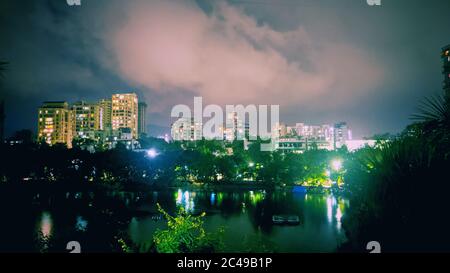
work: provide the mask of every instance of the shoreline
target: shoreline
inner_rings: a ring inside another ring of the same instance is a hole
[[[225,192],[248,191],[258,191],[262,190],[270,192],[279,191],[290,192],[294,192],[294,188],[299,186],[283,186],[285,187],[276,186],[260,183],[245,183],[239,184],[235,183],[225,184],[227,183],[213,184],[199,184],[181,183],[177,185],[160,185],[156,184],[148,185],[144,184],[126,185],[121,189],[104,188],[99,184],[81,184],[75,185],[62,182],[50,183],[42,183],[10,183],[0,184],[0,192],[4,192],[10,190],[14,191],[21,190],[32,192],[39,192],[46,191],[47,193],[68,192],[131,192],[140,193],[166,191],[175,191],[179,189],[190,191],[212,191]],[[341,194],[346,194],[342,189],[336,189],[320,187],[304,187],[306,192],[300,192],[297,194],[324,194],[328,193]]]

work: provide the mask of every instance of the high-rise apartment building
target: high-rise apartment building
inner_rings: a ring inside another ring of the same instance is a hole
[[[227,114],[226,121],[226,127],[223,132],[224,138],[226,141],[243,140],[244,140],[245,136],[245,127],[242,120],[239,117],[237,112],[232,112]]]
[[[112,100],[110,99],[103,99],[98,102],[100,112],[99,116],[100,122],[100,130],[106,131],[108,132],[112,130]]]
[[[146,116],[147,104],[144,102],[140,102],[138,105],[138,133],[139,137],[144,136],[147,134]]]
[[[71,111],[67,102],[44,102],[42,106],[38,110],[38,141],[43,141],[50,145],[53,145],[59,143],[66,144],[68,148],[72,148],[72,143],[74,131],[73,115]]]
[[[307,125],[303,123],[297,123],[295,127],[295,131],[297,135],[301,137],[312,141],[316,140],[325,141],[332,141],[333,135],[333,127],[327,124],[321,125]]]
[[[194,141],[201,140],[202,138],[202,123],[195,122],[193,118],[181,118],[177,120],[172,124],[171,133],[172,139],[175,141]]]
[[[442,54],[441,55],[443,63],[443,70],[444,78],[443,87],[445,92],[445,96],[449,99],[450,99],[450,45],[446,45],[442,50]]]
[[[112,129],[119,131],[123,129],[130,129],[133,140],[138,138],[138,96],[134,93],[129,93],[127,94],[114,94],[112,97]]]
[[[74,118],[74,124],[76,135],[73,137],[84,138],[94,138],[96,131],[100,130],[101,126],[101,110],[99,104],[93,103],[88,103],[83,101],[79,101],[72,105],[72,110]]]

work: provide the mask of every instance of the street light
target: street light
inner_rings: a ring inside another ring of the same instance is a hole
[[[159,155],[157,151],[154,149],[150,149],[147,151],[147,155],[151,158],[154,158],[158,156]]]
[[[331,167],[332,167],[334,171],[338,171],[341,170],[342,166],[342,160],[338,159],[336,159],[331,162]]]

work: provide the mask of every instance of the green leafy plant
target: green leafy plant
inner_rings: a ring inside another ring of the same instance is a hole
[[[156,252],[161,253],[211,253],[219,251],[222,247],[222,237],[223,229],[218,230],[217,234],[211,234],[206,232],[203,226],[206,213],[202,213],[200,216],[194,216],[189,214],[182,208],[180,208],[176,216],[171,216],[158,204],[157,204],[159,212],[168,220],[167,229],[163,230],[157,230],[153,237]]]

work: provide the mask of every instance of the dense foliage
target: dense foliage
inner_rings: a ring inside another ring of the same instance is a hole
[[[184,184],[255,183],[267,186],[297,185],[318,186],[331,186],[331,180],[338,181],[341,174],[336,172],[330,173],[330,162],[335,158],[346,158],[348,153],[345,149],[338,151],[310,150],[302,154],[278,152],[260,152],[260,142],[255,142],[245,149],[242,142],[225,143],[220,141],[208,140],[180,143],[168,143],[160,139],[148,138],[141,140],[142,149],[138,151],[130,151],[119,145],[113,150],[104,150],[100,146],[94,154],[82,149],[80,143],[76,141],[73,149],[68,149],[63,145],[51,145],[33,143],[30,132],[22,131],[16,133],[15,138],[20,140],[22,144],[6,145],[1,146],[0,182],[25,183],[46,182],[70,184],[74,186],[96,185],[113,189],[131,189],[136,187],[149,186],[159,187]],[[150,149],[157,151],[157,156],[151,157],[146,153]]]
[[[350,243],[342,249],[363,251],[369,241],[379,241],[384,251],[450,251],[450,236],[448,232],[450,225],[447,215],[448,211],[448,194],[450,187],[447,176],[450,163],[450,124],[448,103],[441,99],[428,100],[418,114],[414,116],[417,122],[410,126],[399,136],[393,141],[382,143],[374,149],[368,148],[360,150],[354,154],[347,167],[346,180],[347,189],[351,193],[350,208],[345,217],[343,222]]]
[[[163,230],[157,230],[153,237],[156,252],[161,253],[211,253],[219,251],[222,245],[221,237],[224,230],[219,229],[216,234],[210,234],[206,232],[203,226],[203,218],[207,214],[203,213],[199,216],[194,216],[187,213],[180,207],[177,216],[171,216],[158,205],[159,212],[164,216],[167,221],[167,229]]]

